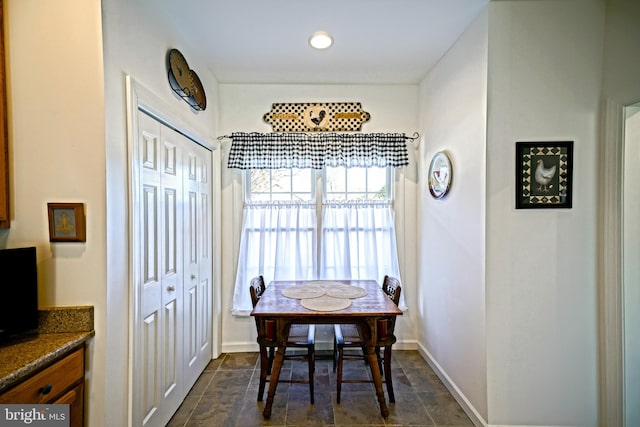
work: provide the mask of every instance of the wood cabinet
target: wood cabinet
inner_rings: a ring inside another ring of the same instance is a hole
[[[84,419],[84,347],[82,347],[67,355],[6,391],[0,395],[0,403],[5,404],[70,404],[70,427],[83,427]]]
[[[0,194],[0,228],[10,228],[9,189],[9,173],[8,150],[7,113],[7,105],[5,75],[5,57],[4,42],[3,9],[3,0],[0,0],[0,99]]]

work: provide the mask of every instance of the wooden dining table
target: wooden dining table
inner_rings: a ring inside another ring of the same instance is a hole
[[[380,370],[375,349],[378,338],[377,320],[402,315],[402,311],[386,295],[375,280],[332,280],[339,283],[360,287],[366,289],[366,295],[361,297],[352,299],[349,307],[334,311],[315,311],[303,307],[299,299],[289,298],[282,295],[282,290],[290,286],[309,284],[316,281],[274,281],[269,284],[259,301],[252,311],[251,315],[274,321],[276,342],[278,347],[274,359],[268,393],[263,413],[266,419],[270,418],[273,403],[283,362],[290,326],[294,324],[356,324],[363,335],[366,343],[365,349],[375,388],[381,414],[386,419],[389,414],[383,390],[382,374]]]

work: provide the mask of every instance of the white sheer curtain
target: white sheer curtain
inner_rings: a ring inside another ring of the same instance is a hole
[[[322,243],[320,267],[320,279],[373,279],[381,283],[385,275],[393,276],[401,280],[397,251],[395,227],[391,202],[385,201],[349,201],[345,202],[328,202],[323,205],[322,232]],[[406,305],[404,301],[404,293],[401,293],[400,308],[406,310]]]
[[[232,311],[233,315],[247,315],[253,310],[248,288],[251,278],[262,274],[268,284],[271,280],[297,280],[314,279],[317,271],[316,253],[317,241],[317,221],[314,203],[278,202],[252,203],[245,205]]]

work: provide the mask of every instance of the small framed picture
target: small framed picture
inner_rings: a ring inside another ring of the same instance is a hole
[[[83,203],[48,203],[48,214],[50,242],[86,242],[86,232],[84,208]]]
[[[516,209],[547,208],[572,208],[572,203],[573,141],[550,142],[516,142]]]

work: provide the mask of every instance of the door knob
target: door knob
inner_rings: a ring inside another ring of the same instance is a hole
[[[175,291],[175,287],[171,285],[167,287],[167,291],[171,292]]]

